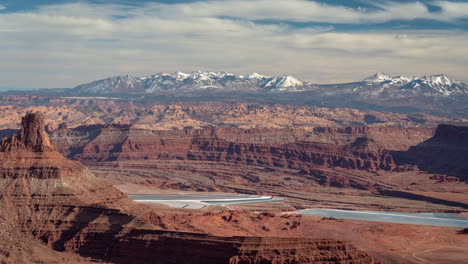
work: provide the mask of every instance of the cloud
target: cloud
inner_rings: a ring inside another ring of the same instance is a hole
[[[304,22],[339,23],[361,24],[366,23],[381,23],[396,20],[430,19],[441,21],[450,21],[454,22],[460,19],[468,18],[468,3],[441,1],[436,1],[431,4],[440,8],[440,12],[430,12],[425,4],[417,1],[411,2],[372,1],[373,8],[353,8],[342,6],[332,5],[306,0],[237,0],[209,0],[184,3],[165,4],[161,3],[148,3],[141,6],[127,6],[120,4],[84,4],[78,3],[46,6],[40,9],[42,13],[51,15],[57,13],[68,16],[76,16],[76,14],[84,14],[91,17],[113,17],[117,16],[130,17],[159,17],[163,19],[184,18],[198,18],[229,17],[248,20],[278,20]]]
[[[414,19],[425,15],[435,16],[448,15],[450,22],[465,15],[462,4],[443,1],[434,3],[443,9],[433,15],[422,3],[378,5],[375,10],[360,10],[299,0],[277,1],[233,1],[227,0],[172,4],[148,4],[141,6],[130,6],[115,4],[93,4],[81,2],[67,4],[43,6],[34,11],[0,14],[0,87],[10,86],[37,87],[70,87],[100,78],[124,74],[145,75],[161,71],[222,70],[240,73],[256,71],[268,74],[292,74],[309,81],[318,82],[333,82],[352,81],[378,71],[419,75],[442,72],[446,72],[466,80],[465,74],[468,68],[468,35],[464,32],[447,30],[443,31],[380,31],[336,32],[333,25],[323,26],[295,27],[287,22],[267,24],[258,24],[255,20],[276,18],[287,21],[329,21],[335,23],[378,23],[394,19]]]
[[[2,4],[0,4],[0,10],[2,10],[6,9],[6,6]]]
[[[441,8],[440,16],[443,16],[449,18],[458,18],[456,19],[468,18],[468,3],[455,2],[443,1],[438,1],[434,3],[435,5]]]
[[[370,2],[376,7],[371,9],[353,8],[342,6],[330,5],[313,1],[303,0],[225,0],[223,1],[202,1],[190,3],[166,4],[148,4],[146,14],[155,13],[161,14],[167,17],[232,17],[250,20],[266,20],[270,19],[303,22],[342,23],[360,24],[365,23],[379,23],[397,20],[429,19],[443,21],[454,21],[468,17],[467,4],[454,2],[442,1],[434,2],[434,5],[441,8],[441,12],[430,12],[427,6],[420,2],[384,2],[374,1]]]

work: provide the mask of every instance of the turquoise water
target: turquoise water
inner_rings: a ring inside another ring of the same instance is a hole
[[[193,201],[199,201],[203,203],[214,205],[232,205],[239,204],[258,203],[269,202],[282,201],[285,199],[281,197],[261,198],[263,197],[259,195],[239,194],[232,194],[228,193],[224,194],[211,194],[202,193],[198,194],[160,194],[152,195],[150,194],[130,195],[127,196],[135,201],[139,201],[143,200],[148,201],[152,200],[161,201],[182,201],[186,202]]]
[[[270,202],[279,201],[283,201],[284,199],[285,198],[277,197],[273,197],[269,199],[264,199],[246,200],[241,200],[223,201],[202,201],[202,202],[214,205],[231,205],[242,204],[257,203]]]
[[[371,221],[384,222],[407,224],[425,225],[434,226],[453,227],[468,228],[468,218],[455,217],[455,214],[435,213],[400,213],[390,212],[368,211],[354,211],[330,209],[307,209],[305,210],[298,211],[299,214],[304,215],[327,217],[331,217],[339,219],[345,219]]]

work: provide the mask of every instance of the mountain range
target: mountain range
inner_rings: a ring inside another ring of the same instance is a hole
[[[70,93],[87,94],[129,93],[134,94],[142,93],[155,94],[165,91],[182,90],[203,90],[210,89],[248,91],[260,90],[275,91],[290,91],[311,89],[315,87],[311,83],[303,82],[292,76],[276,77],[266,76],[255,73],[245,76],[222,72],[205,72],[197,71],[189,74],[181,72],[165,73],[161,73],[146,77],[120,76],[104,79],[81,85],[73,88]]]
[[[239,75],[223,72],[208,72],[196,71],[189,74],[181,72],[161,73],[145,77],[134,77],[129,75],[113,77],[80,85],[68,91],[72,94],[114,94],[118,93],[139,94],[157,94],[172,91],[197,91],[210,90],[227,91],[250,92],[257,91],[280,92],[316,91],[328,95],[335,93],[353,93],[368,96],[391,93],[392,97],[411,94],[416,94],[436,96],[448,96],[468,93],[468,85],[445,74],[433,75],[420,77],[390,76],[382,73],[378,73],[365,79],[360,82],[330,85],[323,85],[302,81],[292,75],[282,76],[267,76],[254,73],[247,75]],[[351,90],[347,89],[352,86]]]
[[[334,108],[352,108],[362,110],[371,110],[391,112],[418,113],[456,117],[468,117],[468,85],[445,74],[431,75],[420,77],[392,76],[381,73],[377,73],[369,77],[357,82],[334,84],[319,84],[303,81],[291,75],[281,76],[269,76],[253,73],[246,75],[239,75],[223,72],[208,72],[196,71],[191,73],[176,72],[155,74],[147,77],[119,76],[95,81],[77,86],[73,88],[53,89],[39,89],[32,91],[10,91],[0,93],[0,95],[17,95],[26,94],[43,96],[43,98],[59,98],[78,99],[83,96],[89,99],[124,100],[167,103],[182,101],[208,101],[241,102],[268,104],[304,105]]]

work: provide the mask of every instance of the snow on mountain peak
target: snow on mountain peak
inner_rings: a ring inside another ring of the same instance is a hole
[[[404,86],[399,89],[404,90],[415,90],[423,94],[431,95],[435,95],[450,96],[451,94],[464,93],[468,93],[468,86],[462,82],[450,77],[445,74],[440,74],[436,75],[427,75],[416,79]]]
[[[415,79],[414,77],[412,78],[401,75],[397,76],[392,76],[382,73],[379,72],[365,79],[364,78],[364,82],[369,83],[375,83],[373,84],[383,83],[395,85],[398,84],[404,84],[409,82]]]
[[[180,72],[173,72],[175,73],[171,73],[170,76],[178,80],[183,80],[189,77],[191,75],[186,73]]]
[[[296,78],[290,75],[287,76],[283,78],[278,84],[277,86],[282,88],[293,87],[303,86],[303,82],[302,82]]]
[[[266,78],[268,77],[263,75],[253,72],[255,73],[253,73],[247,76],[247,79],[253,80],[257,79],[261,79]]]
[[[395,81],[399,83],[404,83],[409,82],[415,79],[415,77],[409,77],[401,75],[393,77],[393,81]]]
[[[263,90],[275,92],[307,91],[320,89],[320,85],[314,85],[308,82],[303,82],[291,75],[279,77],[267,76],[256,73],[245,75],[235,75],[231,73],[223,72],[196,71],[189,73],[177,72],[161,73],[145,77],[134,77],[126,75],[109,78],[78,86],[70,91],[83,94],[114,93],[145,93],[149,94],[167,91],[193,91],[209,89],[216,89],[230,91],[258,91]],[[363,83],[354,85],[352,89],[354,94],[361,93],[365,96],[374,96],[394,94],[398,96],[405,96],[409,94],[417,94],[441,96],[448,96],[452,94],[464,93],[468,94],[468,85],[454,79],[444,74],[426,76],[419,78],[411,78],[403,76],[391,76],[381,73],[377,73],[365,79]],[[328,87],[326,93],[332,93]]]
[[[461,84],[461,82],[456,80],[445,74],[438,74],[436,75],[427,75],[421,78],[422,81],[436,85],[450,86],[454,84]]]
[[[264,88],[269,90],[284,91],[293,91],[304,90],[302,89],[306,84],[302,82],[296,78],[290,75],[282,77],[269,77],[267,80],[269,81],[264,85],[263,86]]]
[[[392,77],[386,74],[379,72],[369,77],[364,79],[365,82],[379,83],[382,82],[393,79],[392,78]]]

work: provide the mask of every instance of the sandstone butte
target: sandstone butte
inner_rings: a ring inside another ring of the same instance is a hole
[[[69,160],[55,150],[44,128],[44,115],[37,113],[29,113],[22,119],[20,131],[11,137],[0,140],[0,263],[78,263],[99,262],[122,263],[307,263],[376,263],[375,259],[351,245],[342,241],[321,239],[260,237],[219,237],[198,233],[192,233],[163,230],[149,222],[158,222],[158,215],[145,206],[136,204],[113,186],[98,179],[84,166],[78,162]]]

